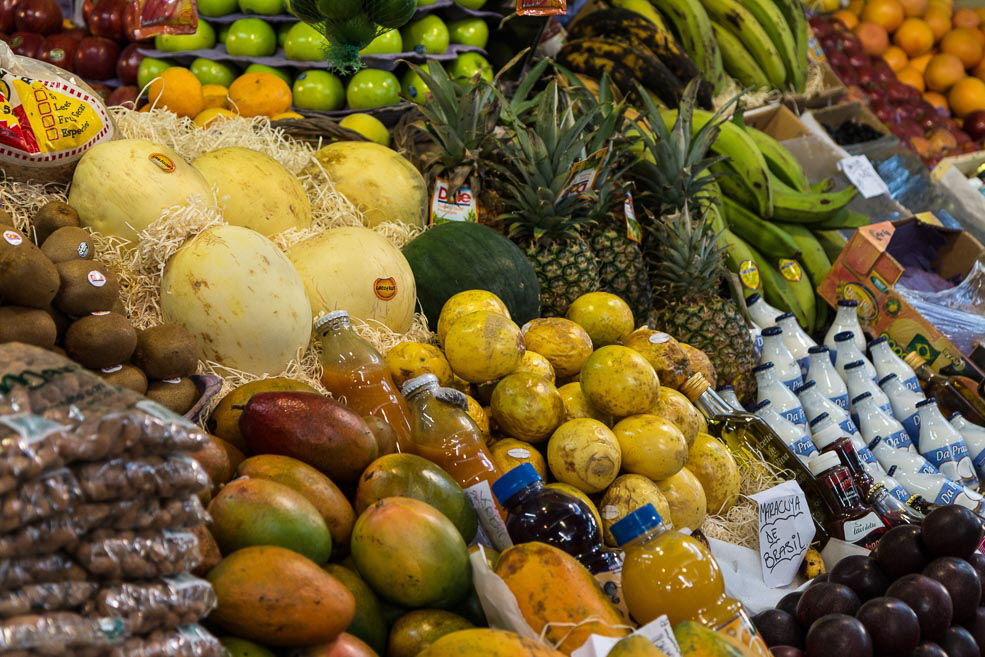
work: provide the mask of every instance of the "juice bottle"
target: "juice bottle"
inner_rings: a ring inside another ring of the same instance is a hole
[[[955,412],[960,412],[969,421],[985,427],[985,400],[978,394],[975,383],[965,377],[955,376],[946,376],[935,372],[917,352],[911,352],[904,357],[904,362],[912,368],[920,381],[927,396],[931,396],[937,399],[943,413],[950,415]]]
[[[855,458],[859,460],[863,469],[875,482],[884,484],[887,490],[901,501],[905,502],[910,496],[898,482],[889,477],[866,445],[856,436],[845,433],[837,423],[826,413],[822,413],[811,422],[812,439],[814,443],[821,452],[832,450],[834,444],[846,437],[851,444],[851,450]],[[846,463],[846,467],[853,471],[852,465]]]
[[[811,439],[810,433],[802,426],[794,424],[774,411],[771,404],[767,399],[758,404],[752,409],[752,413],[763,419],[797,456],[806,465],[809,460],[817,455],[818,451]]]
[[[623,571],[623,590],[630,613],[641,626],[665,614],[672,626],[686,620],[694,621],[733,638],[747,648],[746,654],[756,657],[770,657],[769,649],[756,631],[741,603],[725,594],[724,580],[718,565],[708,548],[695,538],[666,528],[652,504],[646,504],[611,526],[613,535],[625,552]]]
[[[985,428],[968,422],[959,412],[955,412],[949,418],[950,423],[962,436],[967,446],[980,481],[985,481]]]
[[[886,336],[882,336],[869,343],[869,352],[871,360],[881,379],[891,374],[896,374],[901,384],[913,392],[922,394],[919,381],[913,369],[908,365],[895,353],[890,345]]]
[[[811,461],[810,466],[812,472],[818,480],[821,493],[828,507],[830,519],[827,528],[831,536],[871,550],[880,537],[887,531],[888,527],[881,517],[871,508],[862,503],[850,472],[842,463],[836,452],[825,452]]]
[[[866,349],[862,328],[859,322],[857,312],[858,302],[853,300],[842,300],[837,302],[837,310],[835,318],[825,336],[824,344],[828,346],[833,356],[837,354],[838,348],[836,342],[836,336],[843,332],[853,332],[853,339],[860,353]]]
[[[463,488],[475,507],[483,528],[499,550],[510,544],[506,528],[502,521],[506,514],[495,502],[490,486],[503,475],[488,450],[482,432],[466,412],[467,402],[464,394],[456,390],[440,387],[437,378],[431,374],[425,374],[406,381],[402,391],[408,402],[411,414],[412,451],[440,466]]]
[[[949,424],[941,414],[934,398],[929,398],[917,404],[920,421],[920,431],[917,444],[920,453],[945,476],[960,485],[977,490],[979,482],[965,442],[959,431]]]
[[[926,397],[920,392],[915,392],[901,383],[896,373],[891,373],[879,380],[880,387],[890,400],[893,414],[900,422],[913,442],[919,438],[919,416],[916,405]]]
[[[895,448],[913,452],[917,451],[903,425],[892,416],[884,412],[876,403],[870,393],[866,392],[853,399],[853,404],[858,410],[860,421],[859,429],[865,441],[870,442],[878,436],[882,437],[883,441]]]
[[[774,326],[762,330],[763,346],[760,363],[773,362],[776,377],[793,392],[803,383],[801,367],[784,342],[783,329],[779,326]]]
[[[800,366],[803,376],[807,376],[810,348],[817,346],[815,342],[803,329],[798,323],[795,316],[792,312],[786,312],[776,318],[777,326],[783,329],[783,341]]]
[[[836,334],[834,338],[835,366],[844,381],[848,383],[847,377],[845,373],[845,366],[854,362],[861,361],[866,375],[874,381],[877,379],[877,372],[872,364],[865,356],[863,351],[859,349],[857,344],[854,340],[854,334],[849,331]]]
[[[729,385],[725,385],[718,388],[717,392],[721,398],[725,400],[735,411],[746,412],[736,394],[733,386]]]
[[[386,420],[396,432],[399,452],[410,450],[411,436],[408,405],[398,390],[380,353],[367,341],[358,335],[352,328],[348,313],[342,309],[324,315],[315,321],[314,330],[321,337],[323,374],[320,381],[335,398],[344,398],[345,404],[361,415],[372,415]]]
[[[753,370],[757,384],[758,403],[768,399],[771,403],[774,410],[789,421],[798,425],[807,426],[807,421],[804,410],[799,399],[778,377],[773,363],[768,362],[756,366]]]
[[[808,371],[805,378],[806,382],[814,382],[819,392],[825,397],[845,410],[849,411],[849,401],[847,387],[840,375],[831,362],[830,351],[826,345],[819,345],[809,349],[808,364]]]

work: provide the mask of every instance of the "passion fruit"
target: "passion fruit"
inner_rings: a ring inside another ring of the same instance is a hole
[[[558,378],[563,380],[577,375],[592,353],[593,345],[591,338],[584,328],[572,321],[564,318],[542,318],[529,321],[522,328],[524,343],[526,348],[544,356],[550,361]]]
[[[515,372],[503,378],[496,386],[491,399],[492,415],[501,431],[515,438],[531,443],[537,443],[547,439],[564,419],[564,406],[562,398],[552,383],[540,376],[526,372]]]
[[[450,328],[445,340],[445,355],[453,371],[463,379],[472,383],[480,383],[497,380],[513,372],[520,364],[524,348],[519,327],[504,315],[487,311],[477,311],[460,317]]]
[[[622,417],[648,412],[659,398],[660,383],[656,372],[647,360],[636,351],[627,347],[612,345],[596,350],[584,364],[580,376],[582,390],[587,400],[594,406],[617,417]]]
[[[567,421],[559,426],[550,438],[547,451],[549,469],[556,480],[569,484],[588,494],[599,493],[611,484],[618,474],[621,466],[621,452],[615,436],[607,426],[596,420],[584,418]]]
[[[654,368],[657,373],[662,385],[678,390],[691,373],[690,360],[679,342],[669,334],[644,327],[630,334],[624,342],[625,346],[629,347],[641,353]]]
[[[596,348],[613,344],[620,344],[633,330],[635,324],[631,308],[623,299],[616,295],[604,292],[592,292],[583,295],[574,300],[566,312],[566,318],[576,323],[586,330]]]
[[[436,331],[440,342],[444,344],[445,337],[454,321],[472,312],[483,310],[498,313],[510,319],[510,314],[507,307],[499,297],[490,291],[474,289],[460,292],[450,297],[442,307],[437,324]]]

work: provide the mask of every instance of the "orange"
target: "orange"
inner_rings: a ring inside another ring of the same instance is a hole
[[[906,18],[893,36],[893,43],[899,47],[910,57],[917,57],[928,53],[934,45],[934,34],[929,24],[920,18]]]
[[[924,73],[927,88],[934,91],[945,91],[965,76],[964,66],[959,58],[952,54],[942,53],[933,56]]]
[[[907,85],[915,88],[921,92],[925,91],[925,83],[923,75],[917,70],[911,67],[906,67],[896,73],[897,79]]]
[[[214,84],[203,85],[204,109],[217,108],[227,108],[227,98],[228,90],[225,86]]]
[[[888,34],[884,28],[874,23],[868,22],[861,22],[852,30],[859,39],[865,52],[871,55],[880,55],[885,52],[889,45]]]
[[[842,9],[834,13],[832,17],[841,21],[847,29],[851,30],[859,23],[858,18],[856,14],[846,9]]]
[[[919,57],[913,58],[909,61],[908,66],[914,68],[922,73],[925,71],[930,60],[931,60],[935,53],[928,53]]]
[[[971,68],[975,66],[981,61],[983,54],[983,46],[977,34],[981,34],[978,30],[971,28],[955,28],[946,34],[941,41],[940,46],[941,52],[954,55],[959,58],[965,68]]]
[[[963,117],[974,111],[985,110],[985,82],[976,77],[968,76],[954,84],[948,94],[948,102],[953,113],[959,117]]]
[[[202,86],[199,80],[189,69],[182,67],[169,67],[149,84],[148,97],[150,104],[158,108],[166,108],[179,116],[192,118],[201,112],[204,106]]]
[[[948,128],[935,128],[930,136],[930,141],[931,149],[936,152],[941,152],[955,148],[957,145],[957,141],[953,133]]]
[[[966,8],[960,8],[955,11],[952,17],[952,25],[956,28],[977,28],[981,21],[981,17],[972,9]]]
[[[935,41],[941,39],[951,28],[951,19],[950,12],[937,6],[930,6],[923,18],[931,28],[934,35]]]
[[[949,113],[949,108],[947,100],[945,96],[939,93],[931,91],[923,93],[923,99],[936,108],[944,110]]]
[[[204,110],[193,118],[193,122],[200,127],[207,127],[216,121],[222,119],[235,118],[237,115],[226,109],[218,107],[212,107]]]
[[[909,61],[905,52],[897,46],[889,46],[882,56],[892,70],[897,73],[905,67],[906,67]]]
[[[859,16],[864,8],[865,4],[865,0],[849,0],[849,2],[846,9],[857,16]]]
[[[231,108],[242,116],[246,117],[261,116],[270,116],[287,111],[292,103],[292,96],[291,89],[284,80],[274,74],[266,73],[252,73],[241,75],[229,86],[229,98]]]
[[[928,0],[900,0],[900,4],[903,6],[905,17],[920,17],[925,13],[928,6]]]
[[[971,74],[981,79],[985,80],[985,57],[983,57],[983,60],[971,70]]]
[[[888,32],[893,32],[901,25],[905,17],[903,8],[898,0],[870,0],[864,8],[860,17],[863,22],[869,22],[874,23],[882,27]]]

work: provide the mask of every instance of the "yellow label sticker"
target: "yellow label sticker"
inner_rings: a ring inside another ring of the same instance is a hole
[[[742,285],[749,290],[759,290],[761,286],[761,279],[760,272],[756,263],[752,260],[743,260],[740,264],[737,272]]]
[[[169,157],[161,153],[153,153],[148,155],[148,159],[164,172],[169,174],[175,172],[177,167],[174,161]]]
[[[778,268],[781,275],[786,279],[792,282],[799,282],[803,276],[803,271],[799,264],[796,260],[781,258],[778,264]]]
[[[392,277],[386,278],[379,278],[374,281],[373,290],[376,297],[384,301],[391,301],[397,294],[398,289],[396,280]]]

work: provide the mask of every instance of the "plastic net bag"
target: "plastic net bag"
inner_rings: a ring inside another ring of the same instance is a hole
[[[190,575],[181,575],[152,582],[129,582],[106,588],[97,593],[85,610],[89,615],[122,618],[134,634],[144,634],[157,630],[177,628],[181,626],[195,623],[206,616],[216,606],[216,596],[209,582]]]
[[[159,35],[170,34],[195,34],[198,24],[197,3],[193,0],[128,0],[128,6],[124,15],[126,32],[135,40],[141,40]]]
[[[181,531],[116,532],[104,530],[94,533],[81,542],[75,554],[78,563],[93,576],[109,580],[148,579],[185,573],[194,569],[200,560],[197,538],[192,533]]]

